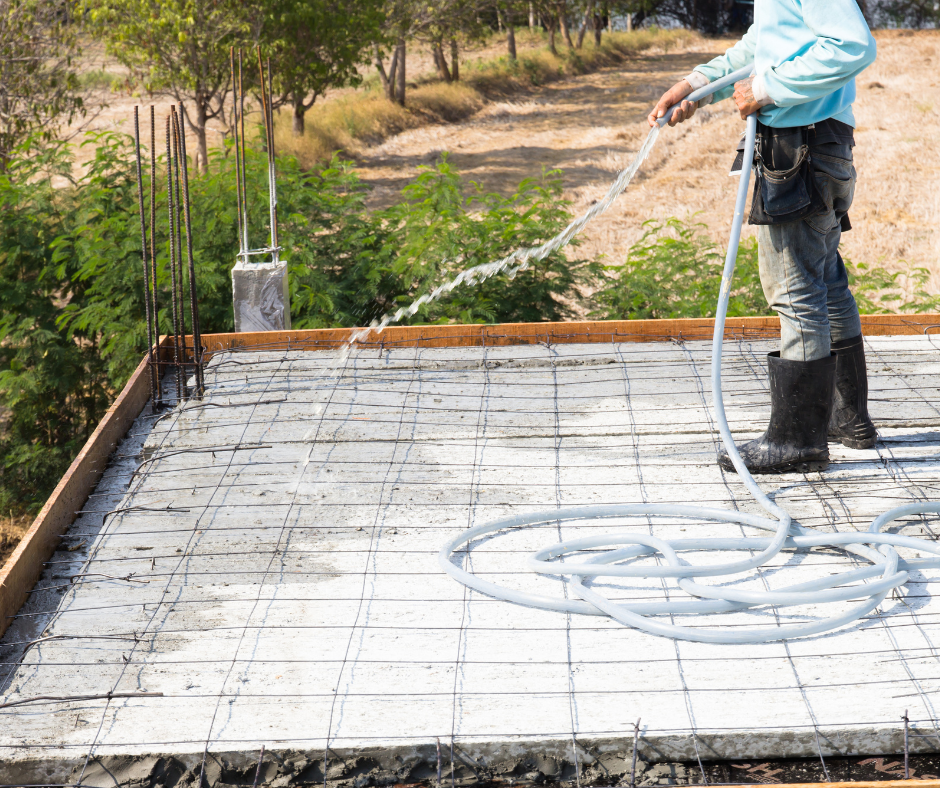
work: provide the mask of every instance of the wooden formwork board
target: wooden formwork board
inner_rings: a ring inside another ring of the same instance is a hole
[[[150,395],[149,374],[145,358],[67,471],[14,552],[0,571],[0,636],[5,631],[40,576],[46,562],[95,487],[106,466],[109,455],[147,403]],[[419,343],[427,347],[457,347],[529,344],[535,343],[692,341],[710,339],[714,328],[713,319],[676,319],[670,320],[598,321],[473,325],[393,326],[379,333],[371,331],[360,339],[360,345],[375,347],[394,347]],[[320,329],[303,331],[203,334],[203,343],[210,353],[235,349],[329,349],[343,344],[356,329]],[[940,331],[940,314],[920,315],[879,315],[862,317],[863,332],[868,335],[913,335]],[[727,339],[772,337],[779,333],[779,320],[775,317],[728,318],[725,333]],[[160,342],[164,363],[170,359],[171,338],[167,337]],[[911,781],[911,785],[927,785],[925,781]]]
[[[544,323],[406,326],[389,327],[380,332],[370,331],[357,341],[361,346],[395,347],[420,343],[425,347],[456,347],[531,344],[542,342],[565,343],[685,341],[712,339],[714,319],[673,319],[667,320],[594,321]],[[203,346],[211,353],[235,349],[325,349],[340,346],[358,329],[314,329],[275,332],[207,334],[202,336]],[[916,335],[940,330],[940,314],[921,315],[878,315],[862,316],[863,333],[871,336],[890,335]],[[729,318],[726,322],[725,339],[774,337],[779,334],[779,318],[770,316]]]

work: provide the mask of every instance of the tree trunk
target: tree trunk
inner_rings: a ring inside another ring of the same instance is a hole
[[[507,22],[507,38],[508,54],[511,61],[516,63],[517,59],[517,52],[514,26],[511,22]]]
[[[498,32],[501,33],[503,29],[503,23],[501,10],[498,6],[496,9],[498,29]]]
[[[633,28],[633,13],[626,13],[626,26],[627,32],[632,32]]]
[[[450,42],[451,54],[451,74],[454,81],[459,81],[460,76],[459,65],[459,56],[458,43],[456,38],[452,37]]]
[[[603,18],[598,14],[596,12],[593,18],[593,23],[595,44],[598,48],[601,44],[602,33],[603,27]]]
[[[197,138],[197,154],[195,164],[199,171],[205,174],[208,170],[208,156],[206,127],[207,119],[207,109],[204,102],[201,97],[197,97],[196,108],[196,125],[194,130]],[[181,124],[183,127],[183,133],[185,133],[185,124]]]
[[[449,84],[453,81],[451,73],[444,55],[441,42],[435,42],[432,47],[434,60],[441,80]]]
[[[583,47],[583,43],[587,30],[589,22],[593,23],[595,0],[589,0],[585,14],[578,32],[577,43],[577,48],[580,49]]]
[[[569,49],[574,49],[574,44],[570,32],[567,19],[567,9],[565,0],[563,0],[557,4],[558,8],[558,19],[562,34]]]
[[[303,96],[294,99],[293,106],[292,129],[292,135],[296,138],[304,136],[305,126],[305,115],[306,109],[304,106]]]
[[[374,56],[374,64],[379,75],[383,90],[388,98],[390,95],[390,80],[382,61],[381,50],[379,45],[376,41],[373,46]],[[394,68],[394,55],[393,57],[392,68]]]
[[[548,32],[549,42],[549,48],[551,53],[557,57],[558,53],[555,41],[555,21],[552,17],[546,26]]]
[[[397,89],[395,99],[399,105],[405,107],[406,81],[406,71],[405,67],[406,57],[406,45],[404,37],[400,37],[398,41],[397,50],[398,55],[397,70]]]
[[[535,28],[535,13],[534,2],[530,1],[528,5],[528,25],[530,30]]]

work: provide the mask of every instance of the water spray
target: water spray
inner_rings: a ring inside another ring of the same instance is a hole
[[[609,617],[625,625],[658,635],[688,641],[726,644],[761,643],[820,634],[855,622],[876,608],[888,594],[906,584],[911,570],[940,567],[940,545],[911,537],[880,533],[888,523],[913,514],[940,513],[940,502],[915,503],[894,508],[875,519],[866,533],[821,534],[796,523],[761,490],[741,459],[726,420],[721,383],[722,349],[725,323],[750,180],[750,166],[742,167],[716,313],[712,350],[712,390],[720,437],[743,483],[768,516],[725,509],[679,504],[631,504],[569,507],[504,518],[469,529],[445,544],[438,553],[440,567],[457,581],[488,596],[537,609]],[[772,533],[772,537],[669,539],[619,532],[566,541],[544,547],[528,557],[527,565],[534,573],[564,578],[579,599],[571,599],[519,591],[477,577],[453,562],[452,555],[461,548],[467,553],[477,538],[511,530],[636,516],[678,518],[743,525]],[[435,301],[462,284],[475,284],[505,271],[511,277],[563,247],[594,218],[607,210],[628,185],[654,145],[659,132],[680,105],[676,103],[653,127],[631,165],[620,173],[603,199],[567,226],[561,233],[538,247],[521,249],[497,261],[472,267],[410,304],[351,334],[329,369],[338,370],[359,340],[416,313],[423,304]],[[784,550],[806,550],[826,546],[863,558],[869,565],[775,590],[755,591],[703,584],[697,579],[726,577],[761,568]],[[761,606],[781,607],[853,601],[861,600],[842,613],[809,623],[733,629],[680,626],[650,617],[738,612]],[[628,603],[613,602],[584,581],[597,576],[673,579],[691,599]],[[689,551],[753,553],[746,559],[706,565],[692,565],[680,555]],[[689,94],[683,101],[698,101],[752,74],[750,65]],[[754,156],[757,120],[754,113],[747,118],[743,162],[748,166]],[[935,558],[904,560],[897,553],[898,546],[932,554]],[[607,547],[576,563],[557,560],[573,554]],[[650,555],[661,560],[655,565],[623,564]]]

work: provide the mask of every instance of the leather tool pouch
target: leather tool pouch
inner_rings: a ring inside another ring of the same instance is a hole
[[[825,211],[827,206],[816,188],[806,127],[785,130],[771,129],[761,126],[758,143],[755,149],[755,179],[749,223],[753,225],[770,225],[796,221],[808,216]]]

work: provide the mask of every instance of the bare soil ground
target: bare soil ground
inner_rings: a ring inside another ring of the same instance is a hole
[[[544,86],[514,100],[490,104],[467,122],[409,130],[365,152],[359,159],[359,175],[375,188],[369,201],[378,207],[399,199],[399,189],[424,165],[430,164],[445,150],[460,171],[492,191],[508,195],[524,177],[538,176],[542,169],[563,169],[564,193],[579,213],[604,194],[617,171],[629,163],[649,131],[644,118],[659,95],[696,65],[723,51],[732,40],[711,40],[694,44],[688,50],[639,57],[627,67],[612,68]],[[940,288],[940,136],[937,125],[940,114],[940,31],[877,31],[879,54],[876,63],[858,78],[856,157],[859,181],[851,217],[855,228],[844,236],[843,251],[854,262],[880,263],[895,270],[904,261],[931,270],[931,291]],[[578,255],[604,254],[611,261],[621,260],[627,248],[641,236],[643,220],[696,214],[719,244],[727,241],[736,181],[727,176],[743,123],[729,100],[699,111],[691,122],[664,131],[638,178],[611,210],[587,228]]]

